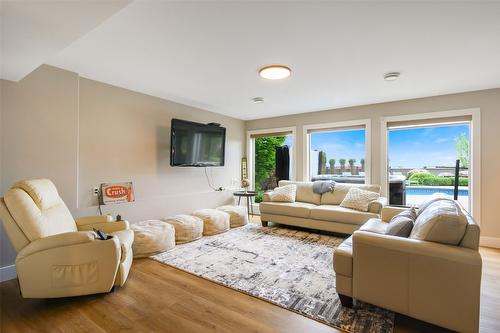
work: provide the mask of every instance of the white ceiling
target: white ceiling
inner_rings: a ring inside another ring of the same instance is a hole
[[[139,1],[130,4],[96,28],[47,61],[51,65],[74,71],[85,77],[243,119],[251,119],[457,92],[500,87],[500,2],[321,2],[312,1],[296,2],[203,2]],[[292,77],[281,81],[268,81],[258,77],[259,67],[270,64],[282,64],[292,68]],[[397,82],[387,82],[382,79],[384,72],[399,71],[403,74]],[[257,96],[265,97],[265,104],[253,104],[250,99]]]
[[[42,64],[72,42],[97,26],[107,18],[125,6],[130,1],[124,0],[103,1],[101,2],[80,0],[70,1],[6,1],[0,0],[0,30],[1,36],[0,59],[0,78],[14,81],[18,81]]]

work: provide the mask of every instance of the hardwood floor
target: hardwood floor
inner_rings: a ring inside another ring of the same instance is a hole
[[[129,279],[125,286],[117,289],[114,293],[61,299],[37,300],[20,298],[17,280],[6,281],[0,284],[0,295],[1,315],[0,332],[114,332],[127,330],[134,332],[329,332],[340,332],[333,328],[253,297],[216,284],[149,259],[135,260]],[[483,259],[483,271],[480,332],[500,332],[500,250],[481,248]],[[406,317],[397,315],[395,332],[446,332],[446,330]]]

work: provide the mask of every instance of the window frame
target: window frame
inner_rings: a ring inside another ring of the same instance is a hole
[[[470,157],[472,162],[470,166],[470,175],[473,177],[470,179],[469,190],[472,196],[469,200],[470,212],[477,223],[480,224],[481,212],[481,203],[480,199],[481,195],[481,151],[480,147],[481,135],[480,128],[481,124],[480,113],[480,108],[465,109],[412,114],[396,116],[380,117],[380,169],[381,195],[388,196],[388,169],[389,165],[388,160],[388,129],[389,131],[388,123],[438,119],[441,118],[450,118],[462,116],[471,116],[470,127]]]
[[[291,180],[296,180],[297,170],[297,138],[296,134],[297,130],[296,126],[290,127],[271,128],[265,129],[247,130],[247,145],[246,149],[247,153],[247,166],[248,174],[250,178],[250,189],[255,191],[255,169],[254,165],[255,161],[254,159],[255,147],[255,138],[252,138],[253,135],[266,135],[272,136],[275,134],[286,132],[291,132],[291,136],[293,137],[293,144],[291,165],[293,166],[292,172],[290,176]]]
[[[311,142],[310,135],[313,133],[307,133],[311,130],[323,131],[336,130],[341,130],[343,127],[364,126],[365,134],[365,184],[371,184],[372,177],[371,172],[371,119],[360,119],[356,120],[342,121],[337,122],[303,125],[303,132],[303,181],[310,181],[310,153],[311,148],[310,146]]]

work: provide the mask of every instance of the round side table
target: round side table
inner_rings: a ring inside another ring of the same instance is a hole
[[[232,194],[237,197],[238,197],[238,205],[240,205],[241,200],[242,196],[246,198],[247,212],[249,218],[254,215],[253,210],[252,202],[252,198],[256,196],[258,192],[252,191],[237,191]]]

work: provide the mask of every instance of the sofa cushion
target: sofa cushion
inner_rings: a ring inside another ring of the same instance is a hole
[[[401,237],[409,237],[410,234],[413,228],[414,223],[417,217],[417,213],[414,207],[403,211],[392,218],[387,227],[386,234],[389,235]]]
[[[350,189],[354,187],[368,191],[380,193],[380,186],[378,185],[360,184],[356,184],[336,183],[335,187],[333,192],[324,193],[321,197],[321,205],[339,205],[343,201]]]
[[[353,267],[353,259],[352,236],[345,240],[335,249],[333,257],[333,264],[335,273],[349,277],[352,277]]]
[[[468,222],[466,217],[458,205],[454,201],[448,200],[438,200],[427,206],[418,216],[409,238],[435,242],[453,245],[458,245],[463,238]]]
[[[380,197],[379,193],[368,191],[367,191],[355,187],[351,188],[346,196],[340,205],[341,207],[350,208],[364,212],[368,212],[370,203],[376,200]]]
[[[300,202],[297,201],[293,203],[273,202],[260,202],[259,209],[261,213],[290,216],[305,218],[310,218],[310,209],[318,206],[310,203]]]
[[[273,192],[271,194],[271,201],[276,202],[295,202],[296,194],[296,190],[297,188],[295,184],[289,184],[291,185],[287,185],[275,188]]]
[[[310,217],[314,219],[328,221],[344,223],[362,225],[371,218],[378,218],[378,214],[367,212],[363,212],[348,208],[341,207],[336,205],[321,205],[315,207],[311,209]]]
[[[296,197],[295,201],[310,203],[317,205],[321,204],[321,195],[313,192],[313,183],[309,182],[287,181],[283,180],[278,182],[280,187],[288,185],[293,184],[297,186]]]

